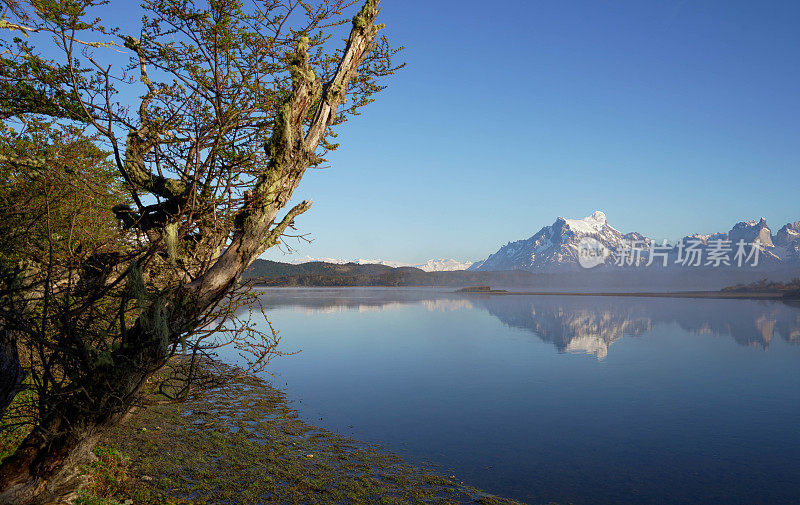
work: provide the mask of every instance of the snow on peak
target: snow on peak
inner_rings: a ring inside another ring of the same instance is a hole
[[[413,265],[417,268],[419,268],[427,272],[442,271],[455,271],[468,269],[474,262],[462,262],[452,259],[432,259],[423,264]]]
[[[471,266],[473,262],[462,262],[452,259],[433,259],[421,264],[408,263],[388,260],[359,258],[352,260],[325,257],[319,258],[308,256],[292,259],[290,263],[297,265],[312,262],[322,262],[338,264],[354,263],[360,265],[375,264],[389,266],[394,268],[401,267],[411,267],[418,268],[427,272],[465,270]]]
[[[585,219],[591,218],[599,222],[606,223],[606,216],[604,212],[597,210],[592,213],[591,216],[590,216]]]
[[[565,219],[565,221],[570,228],[575,232],[587,234],[591,234],[599,232],[603,229],[606,224],[606,214],[599,210],[594,212],[589,216],[582,219]]]
[[[289,263],[296,265],[313,262],[322,262],[340,264],[345,264],[350,260],[345,260],[334,258],[329,258],[325,257],[315,258],[308,255],[298,258],[290,259]]]

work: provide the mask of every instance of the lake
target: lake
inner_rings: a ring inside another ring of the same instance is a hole
[[[431,462],[470,485],[529,503],[620,504],[767,504],[800,503],[800,308],[779,302],[738,300],[462,295],[443,290],[363,288],[327,289],[285,289],[264,290],[260,296],[272,324],[282,335],[280,351],[301,353],[273,359],[266,378],[284,390],[307,422],[366,441],[379,442],[413,462]]]

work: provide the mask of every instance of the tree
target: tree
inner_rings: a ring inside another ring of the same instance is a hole
[[[312,202],[302,201],[279,217],[307,169],[325,163],[324,153],[336,148],[334,128],[355,115],[383,88],[379,80],[397,70],[391,59],[396,53],[378,33],[382,26],[375,24],[380,0],[367,0],[351,19],[341,17],[355,2],[344,0],[319,0],[315,5],[297,0],[210,0],[200,7],[186,0],[145,0],[141,34],[123,35],[86,16],[106,3],[100,0],[77,0],[5,2],[9,11],[0,26],[16,37],[0,46],[0,115],[11,124],[31,124],[34,118],[52,118],[85,134],[98,151],[110,151],[110,162],[128,194],[112,207],[121,229],[100,241],[78,246],[50,228],[45,235],[46,250],[25,252],[28,264],[5,262],[0,293],[4,308],[0,313],[3,339],[25,352],[24,366],[35,391],[34,427],[13,455],[0,464],[0,503],[48,503],[66,499],[79,483],[76,470],[104,429],[120,421],[136,401],[144,383],[182,347],[207,351],[232,338],[255,354],[254,366],[266,359],[275,342],[229,317],[242,299],[239,277],[255,258],[276,244]],[[65,160],[47,149],[2,153],[0,163],[22,174],[49,173]],[[140,85],[143,94],[133,107],[125,107],[125,90]],[[112,58],[122,50],[132,55],[129,65],[116,72]],[[342,29],[347,38],[343,49],[334,48],[335,37]],[[47,46],[46,54],[30,44],[37,37]],[[234,325],[234,337],[220,330]]]
[[[4,288],[0,299],[7,302],[0,311],[13,311],[15,307],[10,298],[17,298],[17,308],[29,312],[36,310],[37,288],[45,284],[46,277],[63,279],[70,265],[79,263],[91,254],[103,250],[116,249],[118,235],[116,221],[110,210],[113,204],[126,198],[115,167],[90,139],[85,138],[78,129],[68,126],[60,127],[33,119],[25,122],[20,134],[6,125],[0,140],[0,159],[17,159],[21,157],[45,157],[50,160],[47,167],[27,166],[23,169],[14,163],[0,164],[0,234],[3,238],[0,248],[0,278]],[[19,361],[17,339],[12,337],[16,332],[5,324],[0,327],[1,372],[5,378],[0,399],[0,419],[13,398],[21,389],[24,372]]]

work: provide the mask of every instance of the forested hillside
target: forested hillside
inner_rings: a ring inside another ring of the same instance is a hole
[[[504,272],[470,272],[466,271],[428,272],[412,267],[401,267],[395,268],[383,265],[362,265],[350,263],[344,265],[321,262],[314,262],[297,265],[267,260],[256,260],[242,277],[259,285],[274,286],[461,286],[488,283],[510,285],[533,282],[537,275],[527,272],[514,271]]]

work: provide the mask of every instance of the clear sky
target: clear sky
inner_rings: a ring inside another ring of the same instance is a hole
[[[583,217],[598,209],[605,211],[612,227],[673,240],[686,234],[727,231],[735,222],[764,216],[774,231],[787,222],[800,220],[800,34],[800,1],[563,1],[383,0],[381,18],[393,43],[407,46],[403,56],[408,65],[371,107],[340,130],[341,150],[330,155],[331,168],[308,171],[295,199],[313,198],[316,205],[298,220],[299,232],[310,234],[313,244],[295,243],[299,255],[376,258],[415,262],[431,258],[482,259],[508,241],[529,237],[558,216]],[[265,257],[287,260],[292,258],[273,251]]]

